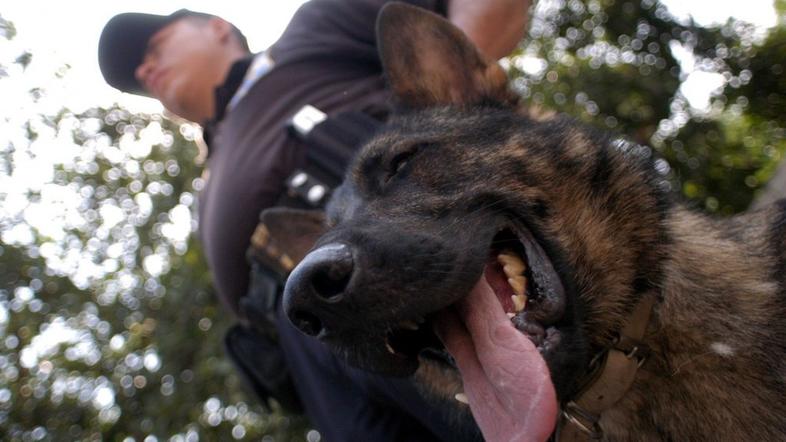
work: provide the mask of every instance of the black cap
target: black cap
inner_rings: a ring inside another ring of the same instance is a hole
[[[104,78],[108,84],[124,92],[143,95],[149,95],[135,77],[134,73],[137,67],[142,63],[149,39],[159,30],[180,18],[188,16],[205,17],[212,17],[212,15],[181,9],[169,15],[159,15],[140,13],[125,13],[114,16],[105,26],[99,40],[98,50],[99,66]]]

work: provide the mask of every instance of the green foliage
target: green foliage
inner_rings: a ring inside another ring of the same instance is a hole
[[[13,39],[16,34],[16,29],[12,22],[5,19],[0,14],[0,38],[7,40]],[[8,76],[8,72],[7,68],[4,64],[0,63],[0,79]]]
[[[16,29],[13,23],[7,20],[0,14],[0,37],[4,38],[8,40],[12,39],[16,34]]]
[[[786,68],[786,27],[780,27],[773,30],[763,42],[752,50],[746,64],[748,76],[755,79],[729,91],[729,99],[746,103],[746,111],[759,118],[772,121],[779,126],[786,126],[786,114],[782,113],[786,105],[786,77],[783,72]]]
[[[179,126],[157,115],[135,115],[118,108],[94,109],[78,116],[65,111],[54,117],[30,121],[23,127],[29,146],[10,144],[0,155],[0,164],[6,176],[20,179],[32,162],[40,166],[48,152],[36,145],[54,141],[57,149],[71,150],[69,159],[53,162],[50,177],[1,194],[7,204],[0,218],[3,246],[0,258],[0,419],[0,439],[25,441],[45,434],[56,440],[123,440],[128,436],[141,440],[150,435],[168,438],[195,434],[206,440],[226,440],[236,436],[259,440],[265,433],[284,437],[303,423],[278,414],[268,415],[248,400],[221,349],[221,338],[229,320],[215,300],[200,249],[189,236],[194,227],[192,216],[196,192],[202,184],[195,161],[194,126]]]
[[[669,164],[661,169],[672,171],[672,184],[697,205],[709,211],[728,214],[745,210],[759,188],[770,178],[786,148],[783,135],[786,84],[780,74],[786,53],[786,32],[779,26],[760,43],[752,25],[731,19],[723,25],[707,28],[673,17],[663,4],[650,0],[554,0],[541,3],[531,27],[529,39],[519,55],[512,60],[512,70],[518,78],[514,84],[531,103],[575,115],[580,119],[607,129],[619,131],[635,142],[653,146]],[[693,110],[679,88],[689,73],[683,69],[687,61],[694,61],[697,70],[714,74],[723,79],[723,89],[714,93],[708,110]]]
[[[24,52],[18,56],[15,60],[14,63],[18,64],[19,65],[25,70],[32,60],[32,53],[28,52]]]

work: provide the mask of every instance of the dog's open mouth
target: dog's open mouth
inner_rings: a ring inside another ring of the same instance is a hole
[[[544,357],[559,345],[561,337],[558,325],[564,316],[566,301],[564,287],[552,264],[529,230],[523,227],[506,227],[498,232],[492,240],[483,275],[515,328],[530,339]],[[410,360],[419,356],[451,365],[456,365],[433,330],[433,318],[440,312],[432,312],[401,321],[388,332],[386,342],[387,351],[392,355]]]

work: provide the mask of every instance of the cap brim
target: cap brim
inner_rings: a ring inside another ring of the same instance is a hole
[[[149,39],[159,30],[175,19],[174,15],[165,16],[139,13],[123,13],[112,18],[105,26],[99,40],[98,54],[100,70],[108,84],[124,92],[145,95],[149,95],[135,77],[135,70],[142,62]]]

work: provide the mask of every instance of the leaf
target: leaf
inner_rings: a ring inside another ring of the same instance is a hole
[[[32,53],[27,51],[26,51],[20,55],[15,59],[14,63],[19,64],[24,69],[26,69],[29,65],[32,60]]]
[[[16,34],[16,29],[13,23],[5,19],[0,14],[0,37],[5,37],[8,41],[14,38]]]

